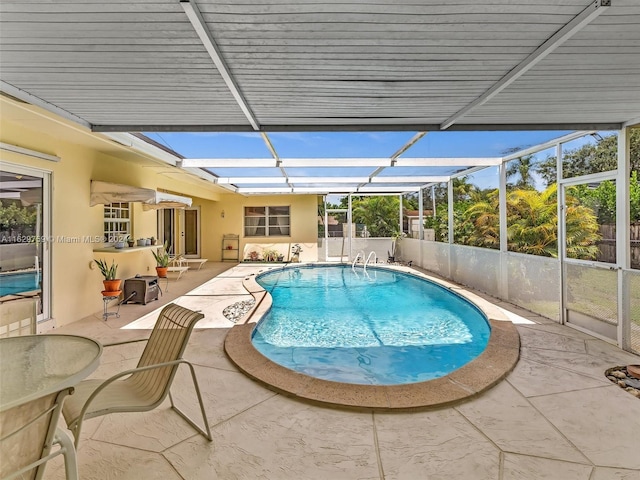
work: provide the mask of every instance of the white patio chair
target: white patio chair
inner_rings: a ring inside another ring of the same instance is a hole
[[[161,404],[168,394],[171,402],[171,407],[195,429],[211,442],[211,434],[194,368],[191,364],[182,358],[190,336],[196,322],[205,317],[201,314],[175,304],[168,304],[161,312],[136,368],[119,373],[106,380],[84,380],[75,387],[75,394],[69,398],[63,407],[63,415],[75,438],[76,448],[79,443],[82,424],[85,419],[118,412],[140,412],[149,411]],[[175,405],[169,389],[180,364],[186,364],[190,370],[204,423],[204,429],[199,426]]]
[[[61,406],[69,394],[73,392],[72,387],[33,400],[0,413],[0,476],[3,480],[20,479],[42,479],[46,462],[59,455],[64,455],[65,472],[67,480],[78,480],[76,453],[71,439],[66,432],[57,427],[57,422],[60,415]]]

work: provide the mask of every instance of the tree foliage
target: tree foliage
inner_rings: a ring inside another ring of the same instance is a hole
[[[398,218],[400,205],[398,196],[365,196],[365,197],[352,197],[353,222],[357,223],[364,224],[372,237],[390,237],[397,236],[400,230]]]
[[[534,175],[536,171],[536,165],[534,155],[527,155],[508,162],[506,173],[507,179],[507,189],[535,189],[535,180]],[[516,180],[510,182],[509,179],[515,179]]]
[[[33,235],[35,233],[36,215],[36,210],[33,206],[28,207],[24,207],[18,201],[10,200],[0,200],[0,230],[3,235],[7,237],[7,243],[12,243],[14,237],[19,236]]]
[[[557,230],[557,186],[554,184],[542,192],[529,189],[520,189],[509,192],[507,196],[507,239],[509,251],[551,257],[558,257]],[[492,190],[481,200],[454,203],[454,238],[456,243],[467,245],[496,249],[500,247],[499,230],[499,219],[498,190]],[[589,206],[583,205],[577,197],[568,194],[566,218],[567,254],[570,258],[595,259],[598,253],[597,243],[601,238],[598,232],[598,222],[595,214]],[[434,228],[437,241],[448,241],[447,230],[447,205],[438,205],[435,218],[428,218],[425,224],[425,228]]]
[[[594,144],[590,143],[574,149],[563,151],[563,178],[569,178],[599,172],[615,170],[617,166],[618,139],[617,135],[607,135]],[[544,180],[547,187],[557,181],[556,170],[557,157],[549,156],[537,165],[535,170]],[[640,128],[629,130],[631,172],[640,171]]]

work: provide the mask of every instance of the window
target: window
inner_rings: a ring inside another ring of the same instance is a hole
[[[245,207],[244,214],[244,231],[246,237],[273,236],[290,236],[290,207],[286,206],[272,206],[270,207]]]
[[[104,205],[104,235],[106,243],[114,243],[117,241],[124,241],[124,238],[131,233],[130,204],[128,203],[113,203]]]

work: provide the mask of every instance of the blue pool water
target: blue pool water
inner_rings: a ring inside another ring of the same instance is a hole
[[[0,275],[0,297],[11,294],[15,294],[39,289],[39,278],[35,271],[33,272],[5,274]]]
[[[322,379],[357,384],[391,385],[425,381],[443,376],[471,361],[485,349],[491,331],[485,316],[471,303],[454,293],[432,282],[400,272],[369,267],[366,273],[359,267],[354,274],[350,266],[318,266],[283,269],[262,274],[255,280],[273,296],[273,306],[254,331],[252,340],[256,349],[275,362],[293,370]]]

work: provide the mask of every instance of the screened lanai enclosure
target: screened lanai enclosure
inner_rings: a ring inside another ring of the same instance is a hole
[[[318,195],[319,259],[353,260],[359,253],[375,251],[379,260],[396,257],[640,353],[640,285],[637,127],[640,123],[640,4],[635,0],[562,0],[535,3],[528,0],[312,1],[303,0],[227,1],[214,0],[3,1],[0,7],[1,94],[52,112],[78,128],[148,155],[140,132],[229,132],[251,134],[263,140],[269,158],[193,158],[164,151],[158,159],[236,195]],[[291,158],[271,140],[275,133],[326,132],[411,132],[416,135],[395,153],[366,158],[322,158],[312,150],[303,158]],[[497,157],[411,156],[413,146],[433,132],[485,132],[489,131],[563,131],[564,138]],[[379,239],[367,219],[357,217],[367,199],[387,205],[392,197],[397,212],[391,235]]]
[[[385,199],[379,195],[349,194],[341,199],[342,205],[332,205],[327,195],[319,209],[319,251],[321,260],[372,264],[378,262],[408,262],[546,317],[616,343],[628,350],[640,353],[640,185],[638,178],[640,130],[629,129],[618,132],[578,132],[493,160],[493,166],[460,167],[445,181],[426,184],[409,193],[394,195],[393,212],[382,213],[385,222],[395,221],[395,233],[386,237],[371,235],[380,216],[358,221],[357,209],[370,202],[372,211],[380,214],[382,202],[360,201],[367,199]],[[413,159],[413,164],[445,163],[444,159]],[[448,159],[449,164],[472,163],[472,159]],[[418,211],[406,207],[417,202]]]

